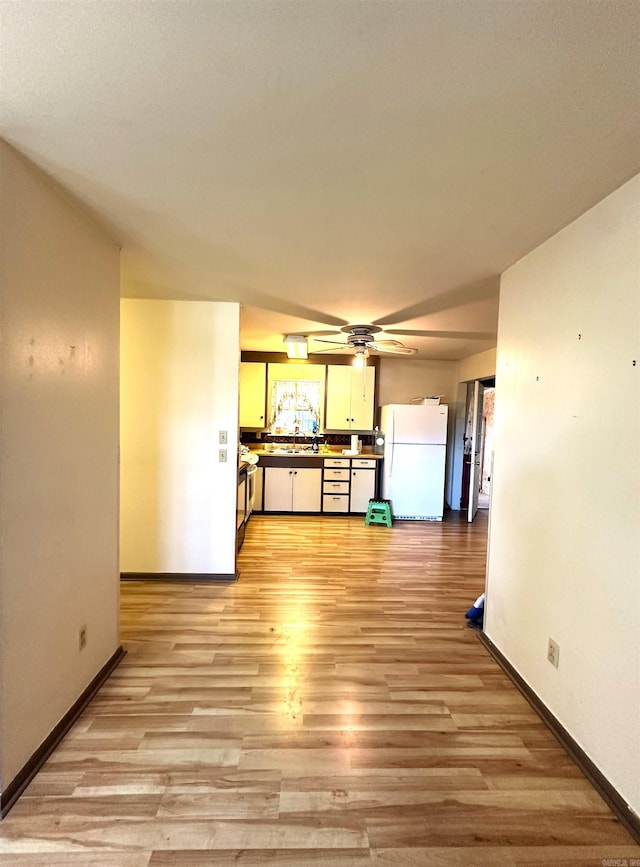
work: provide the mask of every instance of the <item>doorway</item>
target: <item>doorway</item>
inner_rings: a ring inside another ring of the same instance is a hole
[[[478,499],[478,509],[488,509],[490,501],[492,466],[494,424],[495,387],[485,387],[483,399],[483,411],[481,461],[480,485]]]
[[[495,376],[483,379],[467,382],[467,388],[463,442],[463,461],[461,482],[460,505],[461,510],[466,511],[469,523],[473,521],[478,509],[488,509],[490,500],[491,470],[493,451],[493,423],[495,399]]]

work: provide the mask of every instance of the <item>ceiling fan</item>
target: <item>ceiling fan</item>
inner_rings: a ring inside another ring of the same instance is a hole
[[[356,356],[367,358],[370,350],[377,352],[407,355],[417,354],[417,349],[405,346],[399,341],[391,339],[377,339],[373,336],[383,330],[379,327],[359,324],[344,326],[340,330],[348,336],[346,342],[324,339],[317,337],[312,337],[315,342],[333,344],[333,348],[318,350],[318,353],[337,351],[353,351]]]

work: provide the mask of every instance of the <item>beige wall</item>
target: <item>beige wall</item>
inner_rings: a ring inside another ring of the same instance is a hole
[[[0,140],[0,268],[2,341],[0,375],[0,476],[0,772],[4,790],[117,648],[119,591],[117,555],[119,250],[97,227],[56,192],[38,171]],[[86,624],[88,645],[80,652],[77,633]]]
[[[235,574],[235,531],[238,451],[239,305],[232,303],[122,300],[121,341],[121,572],[211,573],[229,575]],[[221,464],[218,459],[218,448],[226,448],[228,461]],[[219,446],[219,431],[227,430],[227,446]]]
[[[481,353],[476,354],[463,359],[457,363],[457,378],[458,382],[464,382],[473,381],[494,376],[496,372],[496,359],[497,351],[495,348]]]
[[[456,375],[456,363],[448,361],[432,361],[413,359],[381,357],[379,373],[379,405],[394,403],[410,403],[413,398],[436,395],[442,395],[441,402],[448,405],[455,399]]]
[[[636,364],[640,339],[640,179],[639,175],[507,271],[502,277],[499,325],[495,444],[486,633],[629,804],[640,814],[640,365]],[[554,668],[546,659],[548,637],[560,643],[559,668]]]

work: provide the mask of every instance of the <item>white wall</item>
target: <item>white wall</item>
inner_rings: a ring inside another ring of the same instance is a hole
[[[486,633],[621,794],[640,813],[640,299],[640,179],[639,175],[507,271],[502,278],[499,327],[495,444]],[[557,670],[545,659],[549,636],[560,644],[560,664]]]
[[[494,376],[496,371],[497,350],[495,348],[464,358],[457,363],[457,380],[460,382],[469,382]]]
[[[231,303],[135,300],[122,300],[121,341],[121,572],[235,574],[235,551],[238,442],[239,336],[239,305]],[[227,430],[227,463],[218,462],[219,431]]]
[[[119,250],[86,216],[68,203],[35,168],[0,140],[0,310],[2,334],[0,376],[0,476],[0,773],[4,790],[117,648],[119,591],[117,546]],[[86,624],[88,645],[79,652],[78,631]]]
[[[441,403],[450,404],[455,398],[456,376],[456,363],[449,361],[433,361],[413,359],[381,357],[379,372],[379,404],[400,403],[410,403],[413,398],[442,394]]]

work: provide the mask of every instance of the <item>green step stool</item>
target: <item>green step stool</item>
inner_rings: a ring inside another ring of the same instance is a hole
[[[382,500],[370,499],[365,519],[365,525],[376,524],[384,524],[388,527],[392,527],[392,520],[390,504],[391,500]]]

